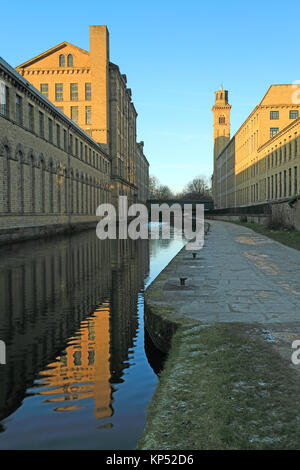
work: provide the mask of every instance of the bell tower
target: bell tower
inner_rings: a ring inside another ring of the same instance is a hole
[[[228,91],[223,89],[222,84],[219,90],[215,92],[215,102],[212,108],[212,110],[214,117],[213,125],[214,149],[214,166],[212,180],[212,189],[215,207],[218,208],[219,205],[218,200],[218,195],[219,181],[217,163],[217,159],[222,151],[230,141],[230,113],[231,105],[228,104]]]
[[[231,105],[228,104],[228,91],[223,89],[222,84],[219,90],[215,92],[215,102],[212,108],[214,115],[214,121],[213,125],[214,133],[214,158],[215,160],[228,143],[230,139],[230,113]]]

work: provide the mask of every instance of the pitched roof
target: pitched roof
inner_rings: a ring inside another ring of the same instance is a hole
[[[70,46],[78,50],[82,53],[89,55],[89,52],[74,45],[66,41],[63,42],[51,48],[36,56],[21,64],[16,67],[16,69],[23,68],[27,67],[44,58],[62,49],[67,46]]]

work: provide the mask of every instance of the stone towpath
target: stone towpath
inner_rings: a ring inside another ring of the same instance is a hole
[[[300,322],[300,252],[276,242],[247,228],[230,223],[215,221],[209,221],[211,225],[210,231],[206,237],[204,248],[198,252],[194,260],[191,252],[184,249],[177,255],[176,263],[164,272],[165,277],[160,297],[151,299],[151,303],[164,304],[174,307],[181,316],[204,322],[255,322],[267,324]],[[179,277],[188,277],[185,286],[180,286]]]
[[[148,410],[146,427],[138,445],[138,449],[171,449],[175,450],[208,449],[300,449],[300,403],[298,399],[300,387],[300,365],[292,361],[294,340],[300,340],[300,251],[294,250],[242,226],[220,221],[209,221],[211,225],[203,249],[199,251],[194,260],[192,252],[183,249],[151,284],[145,292],[145,325],[156,346],[168,352],[168,358],[160,375],[159,383]],[[180,286],[180,277],[186,277],[186,285]]]

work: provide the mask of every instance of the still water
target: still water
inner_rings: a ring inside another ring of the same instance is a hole
[[[156,373],[160,360],[144,329],[143,319],[144,307],[143,291],[183,246],[183,240],[97,240],[94,230],[73,235],[23,243],[0,248],[0,339],[6,342],[6,365],[0,365],[0,449],[133,449],[143,429],[147,409],[158,380]]]

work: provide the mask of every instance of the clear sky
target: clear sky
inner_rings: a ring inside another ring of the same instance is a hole
[[[211,109],[214,99],[214,92],[223,82],[223,87],[229,90],[229,101],[232,106],[231,115],[231,136],[235,133],[254,107],[261,100],[270,84],[293,82],[300,79],[299,50],[299,21],[300,1],[256,0],[249,2],[236,1],[168,0],[139,1],[135,0],[92,0],[86,1],[52,0],[47,2],[19,0],[1,3],[0,54],[13,67],[51,47],[65,40],[85,49],[89,49],[89,24],[106,24],[110,33],[110,60],[119,65],[122,73],[126,73],[133,100],[138,113],[137,138],[145,142],[145,153],[151,165],[150,172],[158,177],[161,182],[178,191],[198,173],[211,177],[213,160],[212,119]]]

